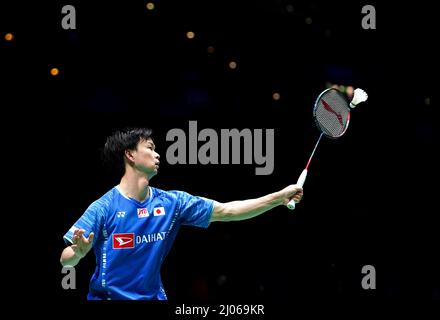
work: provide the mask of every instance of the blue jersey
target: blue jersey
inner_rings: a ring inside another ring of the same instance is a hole
[[[85,237],[91,232],[95,234],[93,247],[96,258],[96,269],[91,279],[88,299],[99,299],[167,300],[160,276],[160,268],[174,241],[178,230],[181,225],[189,225],[207,228],[209,224],[213,209],[214,201],[201,197],[197,197],[181,191],[165,191],[150,187],[150,195],[145,201],[141,202],[123,195],[118,186],[114,187],[99,199],[92,203],[85,212],[69,231],[64,235],[64,239],[68,245],[72,244],[73,233],[77,228],[86,230]]]

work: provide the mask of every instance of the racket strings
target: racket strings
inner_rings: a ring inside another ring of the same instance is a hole
[[[345,131],[348,125],[350,117],[350,111],[347,100],[336,90],[330,90],[321,96],[316,105],[314,114],[317,125],[325,135],[334,138],[340,137]]]

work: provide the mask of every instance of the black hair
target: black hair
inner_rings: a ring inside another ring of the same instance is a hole
[[[116,131],[110,136],[107,139],[103,149],[102,150],[102,159],[107,168],[113,172],[117,171],[121,175],[125,172],[125,168],[124,157],[125,150],[134,150],[140,141],[151,139],[152,134],[152,130],[148,128],[125,128],[125,129]]]

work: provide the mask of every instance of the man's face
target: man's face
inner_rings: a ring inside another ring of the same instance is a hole
[[[134,166],[135,168],[147,174],[150,178],[158,173],[159,165],[159,160],[160,156],[155,150],[155,146],[154,142],[150,139],[146,140],[142,140],[137,144],[137,149],[133,151],[132,156],[133,154]]]

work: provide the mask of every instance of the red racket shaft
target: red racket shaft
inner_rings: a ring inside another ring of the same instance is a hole
[[[314,155],[318,145],[323,135],[323,133],[321,133],[315,146],[313,150],[305,168],[302,172],[298,179],[296,184],[301,187],[303,187],[304,184],[307,176],[308,170],[308,168],[312,159]],[[291,210],[295,209],[296,205],[295,201],[293,199],[288,202],[287,207]]]

